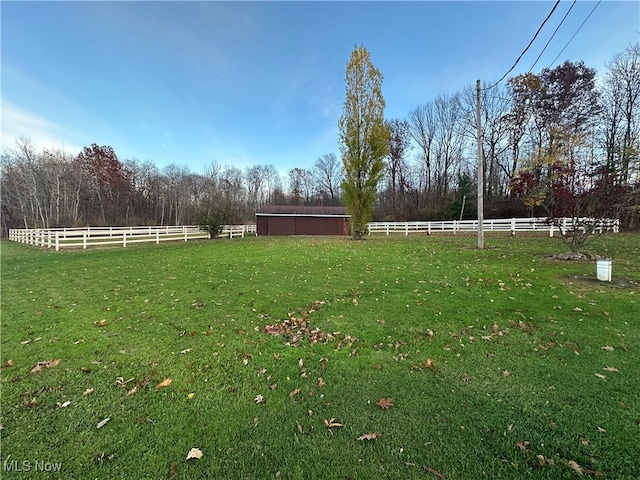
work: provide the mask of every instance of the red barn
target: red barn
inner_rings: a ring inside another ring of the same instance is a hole
[[[344,207],[306,206],[284,206],[272,205],[261,208],[256,214],[256,228],[258,236],[266,235],[349,235],[349,218]]]

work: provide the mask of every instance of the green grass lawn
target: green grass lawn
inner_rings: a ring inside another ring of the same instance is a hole
[[[1,369],[2,478],[125,479],[205,478],[226,479],[502,479],[640,478],[640,267],[640,236],[624,235],[604,237],[593,242],[594,253],[613,257],[613,283],[595,281],[595,262],[559,262],[546,256],[564,251],[561,241],[543,236],[489,234],[484,251],[477,250],[475,236],[372,237],[361,243],[341,238],[252,238],[55,252],[8,242],[1,243],[2,291]],[[199,448],[202,458],[186,460],[192,448]]]

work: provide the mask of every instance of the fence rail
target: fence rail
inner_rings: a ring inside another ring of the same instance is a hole
[[[163,241],[184,241],[209,238],[209,234],[196,226],[141,226],[137,227],[98,227],[35,229],[10,229],[9,240],[42,247],[53,248],[57,251],[64,248],[86,248],[90,246],[119,245],[126,246],[133,243],[159,243]],[[483,222],[484,232],[509,232],[514,235],[518,232],[547,232],[551,237],[559,231],[567,232],[592,228],[596,233],[609,232],[617,233],[619,229],[619,219],[578,219],[564,218],[558,225],[550,224],[546,218],[513,218],[509,219],[488,219]],[[477,231],[478,223],[476,219],[464,221],[423,221],[401,222],[372,222],[368,224],[369,234],[429,234],[440,232],[448,232],[452,233]],[[244,237],[248,233],[256,234],[256,224],[248,225],[225,225],[220,236],[230,238]]]
[[[125,247],[133,243],[154,243],[158,244],[163,241],[184,241],[209,238],[209,234],[197,226],[138,226],[134,227],[92,227],[70,228],[34,229],[10,229],[9,234],[9,240],[42,247],[53,248],[57,251],[63,248],[81,248],[85,249],[90,246],[121,245]],[[230,238],[243,237],[248,233],[256,233],[256,225],[225,225],[220,236]]]
[[[594,219],[582,218],[578,219],[564,218],[556,225],[549,223],[546,218],[512,218],[510,219],[484,219],[483,224],[483,231],[508,232],[514,235],[518,232],[548,232],[551,237],[560,231],[565,232],[586,229],[588,224],[597,233],[610,232],[617,233],[619,229],[619,219]],[[478,231],[478,220],[454,221],[424,221],[402,222],[372,222],[368,224],[369,235],[382,233],[388,235],[392,233],[400,233],[406,235],[413,233],[427,234],[429,235],[435,232],[449,232],[453,233]]]

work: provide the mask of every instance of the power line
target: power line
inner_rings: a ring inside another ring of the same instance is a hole
[[[551,67],[556,61],[564,51],[584,25],[596,9],[601,2],[601,0],[599,0],[589,14],[578,28],[571,38],[569,40],[547,68],[551,68]]]
[[[529,70],[528,74],[529,73],[531,72],[547,48],[562,24],[563,24],[565,20],[575,5],[577,0],[574,0],[570,7],[560,22],[547,42],[542,50]]]
[[[487,90],[492,88],[499,84],[516,66],[519,62],[522,57],[527,51],[531,46],[546,23],[550,18],[556,9],[560,2],[560,0],[557,0],[555,4],[550,12],[540,26],[536,32],[532,39],[527,46],[516,60],[512,67],[495,83],[489,87],[483,89]]]

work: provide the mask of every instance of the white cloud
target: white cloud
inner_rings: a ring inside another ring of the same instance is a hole
[[[65,136],[65,129],[60,125],[40,115],[24,110],[17,106],[3,99],[1,107],[0,130],[0,150],[3,152],[16,146],[16,141],[22,137],[30,139],[32,143],[38,150],[46,148],[52,149],[63,148],[67,151],[75,152],[79,152],[82,148],[75,145],[71,145],[63,140]]]

